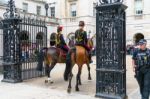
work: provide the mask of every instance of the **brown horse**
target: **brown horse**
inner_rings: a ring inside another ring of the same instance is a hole
[[[73,66],[76,64],[78,65],[78,73],[76,77],[76,91],[79,91],[79,89],[78,85],[81,85],[81,74],[83,65],[86,64],[88,66],[88,70],[89,76],[88,74],[88,79],[91,80],[90,67],[90,62],[89,58],[88,53],[84,47],[80,46],[76,46],[74,50],[70,51],[70,53],[69,53],[67,58],[68,58],[66,62],[66,67],[64,75],[64,80],[65,80],[67,81],[69,77],[69,83],[67,92],[70,93],[71,91],[71,81],[73,76],[72,71]]]
[[[53,83],[53,82],[50,75],[51,71],[55,66],[57,63],[66,63],[66,56],[67,52],[66,54],[62,49],[54,47],[56,46],[56,33],[52,33],[50,37],[50,43],[51,47],[49,48],[44,48],[40,50],[38,57],[38,63],[37,70],[42,71],[43,65],[43,61],[45,66],[46,76],[49,78],[45,80],[45,83]],[[82,53],[84,53],[82,56],[82,54],[80,54],[82,58],[83,57],[87,59],[86,60],[87,62],[88,55],[86,54],[89,54],[85,51],[85,49],[81,47],[78,48],[81,48]],[[88,69],[89,67],[89,60],[88,62]],[[87,53],[85,54],[85,52]]]
[[[53,82],[50,75],[51,71],[55,66],[57,63],[66,63],[66,55],[67,53],[62,50],[63,49],[57,48],[55,47],[56,43],[56,33],[52,33],[50,39],[51,39],[50,42],[51,47],[49,48],[45,48],[41,49],[41,50],[38,57],[38,65],[37,70],[40,70],[41,72],[43,65],[43,61],[44,61],[46,76],[47,74],[48,79],[45,80],[45,83],[49,83],[47,82],[53,83]]]

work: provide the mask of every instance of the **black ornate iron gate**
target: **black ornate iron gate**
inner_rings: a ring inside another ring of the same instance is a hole
[[[40,72],[36,70],[37,62],[38,52],[39,52],[41,48],[46,47],[47,47],[47,28],[45,24],[45,21],[33,19],[27,18],[23,17],[25,18],[20,19],[22,20],[19,24],[20,31],[19,34],[20,45],[21,55],[21,60],[20,60],[22,64],[21,63],[22,75],[21,73],[22,77],[23,80],[41,76],[45,74],[44,69],[43,72]]]
[[[44,70],[43,68],[43,72],[39,72],[36,70],[37,62],[37,58],[39,50],[43,47],[47,47],[47,29],[45,21],[35,18],[25,17],[19,17],[21,16],[17,14],[16,11],[15,5],[13,0],[10,0],[8,4],[8,9],[5,10],[8,12],[4,13],[4,20],[2,21],[3,25],[3,43],[4,47],[3,52],[3,69],[4,79],[1,81],[8,82],[14,82],[12,83],[20,82],[23,80],[29,79],[35,77],[37,77],[45,75]]]
[[[2,71],[2,67],[3,63],[2,65],[3,59],[3,31],[2,24],[0,24],[0,48],[1,46],[0,53],[0,74]],[[0,19],[0,21],[1,21],[1,20]]]
[[[125,9],[128,8],[124,5],[122,3],[120,0],[113,0],[115,1],[109,0],[111,1],[105,0],[100,0],[100,5],[99,5],[96,7],[97,11],[96,26],[97,36],[97,46],[96,44],[97,50],[97,76],[96,91],[96,95],[97,97],[101,97],[109,99],[124,99],[126,96],[126,56],[125,51],[126,31]]]

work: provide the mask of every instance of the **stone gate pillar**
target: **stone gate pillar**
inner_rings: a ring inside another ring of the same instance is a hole
[[[4,74],[3,79],[2,81],[4,82],[8,82],[13,83],[20,82],[22,81],[21,76],[21,67],[20,63],[21,64],[20,57],[20,55],[21,57],[20,52],[21,54],[20,49],[19,34],[20,30],[19,28],[19,24],[21,20],[20,20],[18,15],[16,14],[16,10],[15,5],[13,0],[10,0],[8,3],[8,8],[6,9],[6,13],[4,13],[4,20],[2,21],[3,25],[3,76]]]

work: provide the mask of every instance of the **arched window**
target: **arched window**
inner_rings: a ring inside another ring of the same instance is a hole
[[[36,43],[39,45],[43,45],[44,33],[42,32],[38,32],[36,36]]]
[[[28,44],[29,42],[29,33],[27,31],[23,31],[19,34],[19,38],[22,44]]]

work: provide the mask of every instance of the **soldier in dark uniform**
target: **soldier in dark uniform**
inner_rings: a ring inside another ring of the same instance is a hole
[[[85,25],[84,21],[80,21],[79,24],[79,28],[75,33],[75,45],[82,46],[88,51],[89,55],[90,62],[92,62],[91,57],[91,51],[89,47],[87,45],[88,40],[87,37],[87,33],[88,32],[84,31],[84,27]]]
[[[136,50],[135,51],[133,54],[133,69],[135,73],[135,76],[138,82],[140,88],[140,92],[142,97],[142,99],[149,99],[150,93],[150,49],[146,48],[147,42],[146,40],[142,39],[139,42],[139,44],[140,48]]]
[[[56,41],[56,45],[57,47],[62,49],[63,50],[67,53],[69,49],[64,39],[62,32],[63,27],[59,26],[57,28],[57,34]]]

